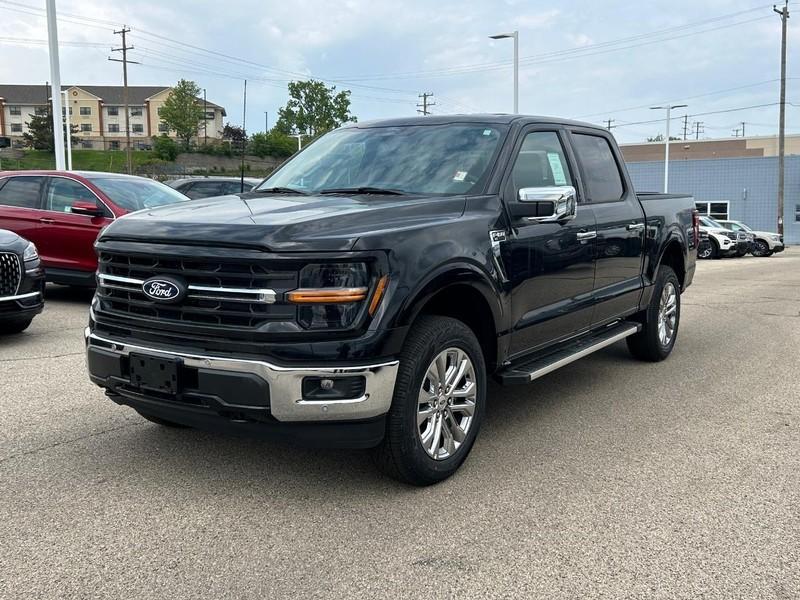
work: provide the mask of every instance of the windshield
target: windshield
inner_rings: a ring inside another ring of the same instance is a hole
[[[700,220],[703,224],[708,227],[723,229],[728,229],[730,228],[723,225],[712,218],[703,216]]]
[[[739,222],[729,222],[724,225],[736,231],[740,230],[748,232],[752,232],[751,228],[744,224]]]
[[[103,178],[93,178],[89,180],[95,185],[116,204],[127,211],[134,211],[186,201],[188,198],[179,192],[161,183],[147,179]]]
[[[443,195],[476,193],[481,190],[489,172],[493,157],[507,128],[493,125],[454,123],[456,124],[341,129],[326,134],[292,159],[276,173],[265,180],[257,189],[288,188],[308,193],[369,187],[368,193],[377,193],[381,189],[410,194]]]

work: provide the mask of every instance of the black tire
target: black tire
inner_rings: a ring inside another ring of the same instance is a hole
[[[138,411],[137,411],[140,416],[149,421],[155,424],[166,427],[173,428],[188,428],[188,426],[177,423]]]
[[[9,319],[11,320],[0,321],[0,334],[15,334],[20,333],[28,328],[32,322],[33,318],[31,318]]]
[[[483,353],[476,336],[464,323],[453,318],[436,316],[421,316],[414,325],[408,336],[400,356],[400,363],[391,407],[387,419],[387,429],[384,441],[373,451],[376,464],[381,471],[394,479],[417,486],[431,485],[449,477],[457,470],[467,457],[476,438],[484,416],[486,399],[486,371]],[[423,425],[418,424],[419,396],[423,385],[427,380],[428,369],[440,353],[453,348],[464,352],[472,364],[477,391],[474,400],[472,419],[462,442],[448,458],[434,459],[423,447],[419,431]]]
[[[673,269],[662,264],[659,268],[650,303],[647,309],[638,315],[638,319],[643,326],[640,332],[627,338],[627,345],[632,355],[638,359],[653,362],[661,361],[667,358],[671,352],[677,338],[680,321],[680,287],[678,279]],[[663,291],[670,283],[675,292],[675,319],[672,334],[666,344],[662,343],[659,333],[659,315]]]
[[[708,257],[711,259],[720,259],[721,257],[718,243],[714,240],[710,240],[711,246],[711,255]]]
[[[752,254],[756,257],[768,257],[772,255],[772,252],[770,251],[768,243],[765,241],[760,239],[756,239],[753,243]]]

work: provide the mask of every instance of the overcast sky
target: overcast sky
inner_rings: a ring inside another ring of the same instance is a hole
[[[99,0],[58,0],[62,83],[122,84],[121,65],[107,60],[109,48],[121,40],[111,32],[115,24],[130,26],[131,58],[142,63],[128,68],[131,85],[170,85],[183,76],[206,88],[209,99],[226,107],[230,122],[242,123],[242,79],[248,78],[247,130],[263,130],[266,110],[272,125],[278,108],[286,102],[286,80],[304,77],[324,78],[337,88],[352,90],[352,110],[359,120],[415,114],[418,93],[433,92],[434,113],[512,111],[512,40],[488,40],[489,34],[520,30],[520,112],[601,121],[614,118],[614,132],[621,141],[634,141],[663,132],[663,123],[640,123],[660,116],[646,106],[668,102],[690,104],[674,114],[705,123],[703,137],[726,137],[745,120],[747,134],[776,134],[781,21],[769,3],[739,0],[660,0],[644,2],[583,0],[552,3],[516,0],[393,0],[306,0],[276,1],[138,0],[134,2]],[[42,83],[50,79],[46,40],[45,0],[0,0],[0,83]],[[800,134],[800,8],[790,21],[787,102],[787,130]],[[675,119],[672,132],[682,135],[683,119]],[[727,112],[718,111],[766,104],[770,106]]]

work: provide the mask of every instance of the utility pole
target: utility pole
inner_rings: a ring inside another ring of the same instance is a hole
[[[418,97],[422,99],[422,103],[417,105],[418,109],[417,112],[422,114],[426,116],[430,114],[429,107],[435,106],[435,102],[429,102],[429,98],[432,98],[435,94],[428,92],[421,94]]]
[[[699,134],[704,133],[703,122],[699,121],[695,122],[694,122],[693,126],[695,131],[694,130],[696,140],[699,140]]]
[[[745,137],[745,127],[746,123],[745,122],[741,122],[741,127],[742,137]]]
[[[780,96],[779,119],[778,164],[778,233],[783,236],[784,214],[784,181],[785,159],[785,113],[786,73],[787,33],[787,22],[789,17],[788,0],[785,0],[784,6],[780,11],[774,4],[773,9],[780,17],[782,22],[781,59],[781,75]]]
[[[683,135],[683,140],[686,141],[688,136],[688,114],[684,114]]]
[[[65,164],[64,136],[62,119],[61,100],[60,67],[58,45],[57,22],[55,0],[46,0],[46,11],[48,30],[49,56],[52,85],[50,97],[52,102],[52,119],[54,139],[55,165],[57,170],[64,170]]]
[[[242,126],[243,136],[241,154],[240,188],[240,192],[244,194],[244,183],[245,151],[247,142],[246,127],[246,111],[247,89],[247,81],[245,78],[244,82],[243,105],[243,128]]]
[[[265,133],[267,133],[269,132],[268,121],[268,111],[266,111],[264,112],[265,116]]]
[[[616,126],[612,124],[616,121],[610,118],[606,120],[606,129],[610,132],[613,128],[617,127]]]
[[[125,26],[120,30],[113,33],[122,36],[122,48],[112,48],[111,52],[122,52],[122,59],[114,59],[109,57],[109,61],[120,62],[123,64],[123,97],[125,124],[126,142],[126,151],[127,169],[128,175],[132,173],[131,139],[130,134],[129,111],[128,81],[127,74],[127,64],[140,64],[137,62],[127,60],[127,51],[135,48],[132,46],[127,46],[126,39],[126,34],[132,30]]]
[[[664,194],[668,193],[669,156],[670,142],[670,131],[671,111],[676,108],[682,108],[688,105],[671,105],[669,104],[665,106],[661,106],[651,107],[652,110],[659,110],[666,109],[666,125],[665,148],[664,182]]]
[[[739,137],[739,133],[741,132],[741,128],[736,128],[732,130],[734,137],[737,138]]]

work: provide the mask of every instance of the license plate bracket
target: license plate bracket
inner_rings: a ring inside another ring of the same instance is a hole
[[[179,391],[179,376],[181,361],[176,358],[169,358],[131,353],[129,357],[130,383],[134,388],[147,389],[176,396]]]

